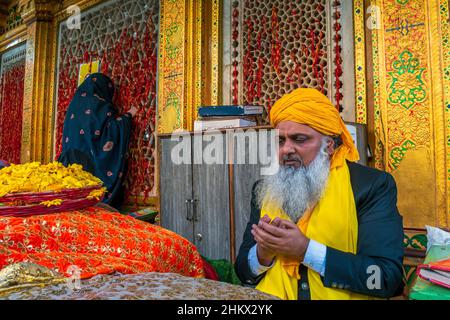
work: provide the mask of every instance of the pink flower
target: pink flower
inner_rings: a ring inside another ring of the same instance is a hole
[[[115,120],[120,121],[123,119],[120,117],[119,117]]]
[[[85,133],[83,129],[80,130],[80,135],[84,135]]]
[[[85,114],[90,115],[91,114],[91,110],[89,109],[88,108],[85,112]]]
[[[85,93],[84,91],[81,95],[82,97],[86,97],[87,95],[86,91]]]
[[[114,146],[114,143],[112,141],[108,141],[103,147],[103,151],[107,152],[112,150]]]
[[[67,137],[66,136],[65,142],[68,143],[69,142],[69,138]]]
[[[108,112],[107,115],[109,117],[113,114],[110,112]]]
[[[74,114],[71,114],[71,115],[70,119],[74,119],[75,118]]]
[[[107,174],[108,177],[110,177],[114,174],[110,171],[108,171]]]
[[[99,136],[100,134],[100,130],[96,130],[95,133],[95,135]]]

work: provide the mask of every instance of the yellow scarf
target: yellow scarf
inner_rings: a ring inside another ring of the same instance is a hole
[[[346,252],[356,253],[357,247],[358,226],[356,208],[347,164],[344,161],[342,165],[331,169],[326,189],[322,198],[313,210],[304,214],[297,224],[300,229],[307,237],[330,247]],[[277,257],[274,266],[268,270],[264,277],[256,288],[261,291],[277,296],[283,299],[297,300],[298,296],[299,265],[300,261],[294,261],[281,257]],[[344,290],[324,287],[319,274],[308,267],[308,276],[311,295],[311,299],[316,300],[323,299],[327,300],[332,299],[344,300],[349,299],[367,299],[369,297]],[[272,219],[279,217],[283,219],[290,219],[282,209],[270,203],[264,202],[261,211],[261,217],[267,214]]]

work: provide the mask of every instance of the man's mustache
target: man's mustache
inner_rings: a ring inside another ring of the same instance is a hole
[[[299,162],[302,167],[303,165],[303,161],[301,157],[295,154],[291,155],[284,155],[282,158],[283,162],[290,161],[294,161]]]

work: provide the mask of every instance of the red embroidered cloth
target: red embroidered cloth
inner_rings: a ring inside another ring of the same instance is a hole
[[[0,269],[10,264],[21,262],[32,262],[52,269],[69,277],[74,265],[81,270],[81,279],[89,278],[98,274],[108,274],[118,272],[126,274],[148,272],[171,272],[193,277],[204,277],[203,264],[202,259],[194,245],[184,238],[169,230],[116,213],[112,213],[104,209],[93,207],[84,210],[45,215],[32,216],[27,218],[9,217],[0,217]]]

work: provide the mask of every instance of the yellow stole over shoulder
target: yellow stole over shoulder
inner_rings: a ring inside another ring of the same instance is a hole
[[[358,226],[356,208],[347,163],[331,169],[324,195],[312,211],[306,212],[297,224],[301,231],[309,238],[328,246],[345,252],[356,253],[357,247]],[[268,270],[264,277],[256,288],[261,291],[284,299],[297,300],[298,296],[299,265],[299,261],[288,260],[284,257],[277,257],[274,266]],[[331,299],[345,300],[350,299],[368,299],[368,296],[357,294],[344,290],[324,287],[319,274],[308,267],[308,278],[312,300]],[[272,220],[276,217],[289,220],[287,214],[279,207],[265,201],[261,210],[261,217],[267,214]]]

